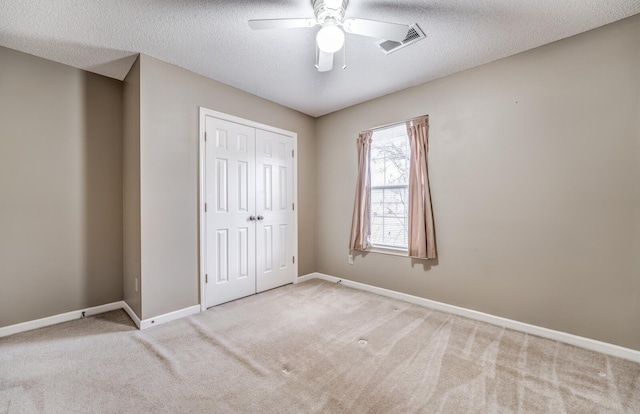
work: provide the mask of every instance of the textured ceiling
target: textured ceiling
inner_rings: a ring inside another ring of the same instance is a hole
[[[347,68],[319,74],[315,68],[315,28],[265,31],[252,31],[246,22],[250,19],[314,17],[310,0],[47,0],[0,0],[0,45],[122,80],[139,52],[149,55],[313,116],[318,116],[377,97],[545,44],[639,13],[640,0],[351,0],[345,16],[409,24],[418,23],[428,37],[424,40],[389,55],[384,55],[375,45],[374,39],[347,34]]]

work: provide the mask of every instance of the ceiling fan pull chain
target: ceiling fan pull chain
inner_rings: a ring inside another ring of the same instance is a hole
[[[343,51],[343,64],[342,69],[346,69],[347,68],[346,61],[346,38],[342,49]]]

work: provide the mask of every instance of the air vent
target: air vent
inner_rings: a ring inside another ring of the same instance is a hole
[[[406,37],[402,42],[398,42],[387,40],[382,40],[376,43],[379,48],[386,54],[389,54],[412,44],[422,39],[426,38],[424,33],[417,24],[411,25]]]

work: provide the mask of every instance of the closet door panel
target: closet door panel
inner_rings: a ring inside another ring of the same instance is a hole
[[[257,292],[259,292],[287,284],[292,282],[294,277],[293,256],[294,223],[293,202],[293,158],[292,154],[293,138],[272,132],[256,129],[256,208],[257,218],[263,218],[257,221],[257,231],[256,248],[257,252],[256,273]]]
[[[251,218],[255,211],[255,129],[250,127],[207,116],[205,128],[207,138],[205,142],[205,202],[207,207],[205,212],[206,244],[205,270],[207,275],[206,294],[207,308],[212,306],[252,294],[256,291],[255,271],[256,257],[255,248],[256,224]]]

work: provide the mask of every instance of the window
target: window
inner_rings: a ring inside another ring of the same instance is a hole
[[[357,141],[358,170],[349,246],[350,251],[367,251],[373,247],[395,249],[392,254],[399,254],[421,259],[437,259],[433,214],[429,186],[428,167],[428,114],[392,126],[360,131]],[[381,249],[381,253],[391,253]]]
[[[374,130],[372,135],[370,167],[371,175],[371,242],[374,247],[408,250],[408,191],[410,156],[410,149],[406,125],[403,123],[392,126]]]

